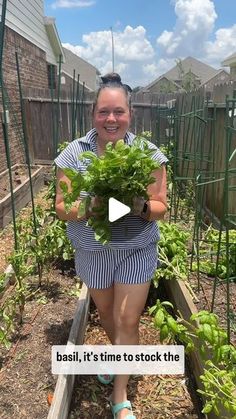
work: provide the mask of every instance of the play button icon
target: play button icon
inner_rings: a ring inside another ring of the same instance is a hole
[[[109,198],[108,215],[109,221],[112,222],[113,222],[119,219],[130,212],[132,210],[128,206],[119,201],[114,198]]]

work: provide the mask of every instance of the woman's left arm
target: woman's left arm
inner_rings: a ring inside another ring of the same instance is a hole
[[[147,208],[146,212],[141,214],[141,217],[148,221],[152,221],[156,220],[163,219],[165,214],[167,210],[167,190],[166,173],[166,169],[165,164],[162,164],[161,168],[154,171],[152,175],[156,180],[155,182],[148,186],[147,192],[149,196],[149,200],[147,202]]]

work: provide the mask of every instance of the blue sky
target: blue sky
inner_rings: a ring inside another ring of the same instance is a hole
[[[111,38],[110,26],[113,28],[115,51],[115,70],[121,74],[123,81],[129,83],[132,87],[139,85],[144,86],[175,65],[175,59],[192,56],[203,61],[216,68],[220,68],[222,60],[236,51],[236,0],[118,0],[45,0],[45,15],[55,17],[57,28],[61,42],[67,47],[95,66],[104,74],[112,69]]]

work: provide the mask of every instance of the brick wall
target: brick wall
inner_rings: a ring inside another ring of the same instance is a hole
[[[21,163],[25,161],[23,142],[22,121],[21,122],[19,91],[15,51],[17,51],[20,70],[21,83],[22,87],[48,88],[47,67],[46,56],[45,52],[40,49],[24,38],[6,26],[5,33],[5,40],[3,56],[3,79],[5,87],[6,97],[8,102],[7,106],[9,110],[10,122],[8,126],[8,138],[10,146],[10,150],[11,164]],[[7,168],[2,124],[0,124],[0,173]],[[0,93],[0,110],[2,114],[2,96]]]

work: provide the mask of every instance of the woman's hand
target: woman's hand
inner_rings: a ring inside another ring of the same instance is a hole
[[[87,219],[91,217],[100,219],[103,215],[101,213],[103,202],[103,198],[102,198],[98,196],[94,196],[96,197],[92,197],[90,204],[86,212],[86,217]]]
[[[133,200],[133,204],[131,213],[134,215],[139,216],[141,216],[144,206],[144,205],[146,201],[143,197],[134,197]]]

